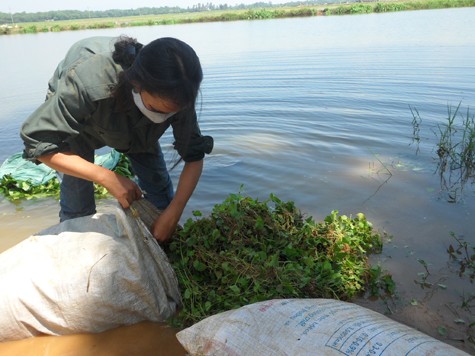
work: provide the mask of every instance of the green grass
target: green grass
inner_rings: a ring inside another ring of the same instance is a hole
[[[326,15],[340,15],[353,14],[376,13],[419,10],[430,9],[452,8],[457,7],[468,7],[475,6],[475,1],[471,0],[416,0],[414,1],[402,1],[388,2],[384,1],[380,2],[359,3],[347,4],[328,8],[325,12]]]

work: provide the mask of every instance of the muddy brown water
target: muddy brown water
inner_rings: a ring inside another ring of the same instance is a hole
[[[102,355],[113,356],[127,355],[156,356],[177,356],[186,355],[186,352],[176,338],[176,330],[162,324],[147,322],[143,322],[130,326],[122,327],[96,334],[82,334],[63,336],[42,336],[16,341],[0,343],[0,355],[43,356],[77,355],[86,356],[98,356]]]
[[[179,330],[160,323],[143,322],[135,325],[121,327],[97,334],[82,334],[62,336],[41,336],[15,341],[0,343],[0,355],[43,356],[77,355],[86,356],[106,355],[110,356],[129,355],[157,356],[164,355],[171,356],[186,355],[185,351],[175,336]],[[0,252],[4,251],[39,231],[58,223],[58,202],[51,199],[42,199],[37,201],[22,202],[21,206],[3,202],[2,216],[0,216],[0,222],[2,237],[0,241]],[[107,212],[112,201],[104,200],[98,202],[98,211]]]

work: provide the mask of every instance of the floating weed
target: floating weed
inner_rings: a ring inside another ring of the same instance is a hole
[[[466,340],[471,347],[474,352],[475,350],[475,316],[473,310],[475,307],[475,295],[472,293],[465,295],[465,293],[461,297],[461,304],[460,306],[463,311],[462,314],[463,317],[460,317],[457,313],[457,318],[453,320],[455,324],[462,325],[466,327]]]
[[[304,217],[292,202],[283,202],[272,193],[267,201],[260,201],[238,194],[231,194],[224,202],[215,206],[209,217],[190,218],[164,248],[175,271],[183,294],[184,307],[172,323],[181,326],[190,325],[211,315],[255,302],[277,298],[331,298],[348,300],[367,291],[373,294],[394,292],[395,286],[390,276],[383,273],[380,267],[371,268],[368,261],[368,254],[382,252],[382,239],[363,214],[352,216],[340,215],[338,211],[333,211],[321,222],[315,222],[311,217]]]
[[[475,318],[474,320],[475,296],[471,288],[469,293],[462,291],[460,296],[460,303],[447,303],[446,306],[454,315],[453,323],[456,328],[466,334],[462,339],[451,339],[453,340],[465,342],[475,351]],[[458,273],[461,278],[468,276],[470,283],[473,283],[475,271],[475,248],[461,238],[456,236],[452,231],[451,236],[454,241],[447,249],[451,261],[458,269]],[[428,280],[430,274],[427,263],[422,260],[417,260],[424,266],[425,271],[420,273],[421,281],[414,281],[423,288],[431,288],[431,294],[437,290],[448,290],[447,284],[439,283],[432,284]],[[439,331],[439,335],[446,336]]]
[[[446,327],[442,325],[438,327],[437,330],[439,334],[440,335],[446,337],[448,335],[448,331]]]
[[[471,295],[467,296],[464,295],[461,297],[462,299],[461,307],[467,311],[470,312],[472,311],[472,308],[475,308],[475,295]]]
[[[0,181],[0,190],[5,197],[10,201],[14,202],[23,199],[28,199],[52,196],[59,198],[59,182],[56,177],[41,185],[35,185],[30,182],[32,181],[23,181],[14,179],[10,174],[7,174],[2,177]]]
[[[456,244],[450,244],[447,251],[451,260],[458,264],[459,270],[459,276],[462,277],[465,275],[469,276],[470,282],[473,282],[475,278],[475,247],[470,245],[466,240],[465,242],[462,238],[458,238],[452,231],[450,236],[455,240]]]
[[[369,272],[370,276],[368,283],[367,290],[369,293],[370,298],[379,298],[384,299],[387,297],[393,297],[396,292],[396,286],[394,281],[389,273],[383,271],[380,265],[371,267]]]
[[[428,265],[425,260],[420,259],[416,260],[424,267],[425,271],[426,272],[419,272],[418,275],[420,278],[420,280],[414,280],[415,283],[421,286],[422,289],[426,288],[430,288],[434,285],[430,281],[429,283],[428,278],[430,274],[428,267]]]

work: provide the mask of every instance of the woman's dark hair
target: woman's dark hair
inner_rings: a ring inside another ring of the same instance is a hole
[[[189,123],[184,125],[184,130],[189,132],[183,136],[189,142],[184,144],[185,150],[180,153],[185,155],[191,138],[192,126],[191,122],[196,118],[195,108],[196,100],[203,77],[200,61],[194,50],[187,44],[177,39],[168,37],[157,39],[144,46],[135,39],[123,36],[115,44],[115,49],[112,59],[123,67],[124,71],[119,74],[118,83],[112,90],[112,94],[115,100],[115,110],[120,111],[126,111],[135,106],[132,97],[132,90],[135,85],[149,93],[174,102],[184,114],[179,117]],[[182,159],[176,161],[171,169],[175,168]]]
[[[143,46],[140,42],[139,44],[136,39],[124,36],[122,36],[114,45],[115,49],[112,56],[114,61],[119,64],[125,69],[129,68],[133,63],[137,54]]]
[[[124,69],[119,78],[119,82],[113,93],[117,103],[123,108],[129,107],[131,100],[132,83],[151,94],[170,100],[183,109],[194,109],[196,100],[203,75],[199,58],[191,47],[178,39],[166,37],[157,39],[148,44],[144,47],[134,39],[127,37],[122,37],[115,45],[113,56],[114,61],[121,65]]]

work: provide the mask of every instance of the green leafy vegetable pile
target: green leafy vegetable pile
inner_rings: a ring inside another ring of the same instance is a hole
[[[277,298],[331,298],[347,300],[368,290],[377,293],[379,284],[370,278],[381,278],[381,273],[372,273],[367,254],[382,252],[382,237],[373,231],[372,226],[361,213],[352,218],[334,211],[318,224],[310,218],[304,218],[293,202],[284,202],[271,193],[269,200],[262,202],[237,194],[231,194],[222,204],[216,205],[208,218],[189,219],[168,245],[164,247],[176,272],[183,297],[184,307],[172,323],[178,326],[189,326],[211,315],[255,302]],[[201,217],[201,212],[195,211],[194,216]]]
[[[28,200],[34,198],[53,197],[59,199],[60,184],[57,178],[53,178],[44,184],[36,185],[30,181],[18,180],[14,178],[9,174],[5,174],[0,180],[0,192],[10,201],[14,202],[24,199]],[[129,178],[133,176],[131,165],[129,159],[121,153],[119,161],[113,171]],[[107,190],[103,187],[97,184],[94,184],[96,198],[104,198],[110,196]]]
[[[53,178],[44,184],[36,185],[29,181],[18,180],[14,178],[9,174],[5,174],[0,181],[0,189],[3,195],[9,200],[13,202],[23,199],[27,199],[47,197],[51,196],[59,198],[59,183],[57,178]]]

